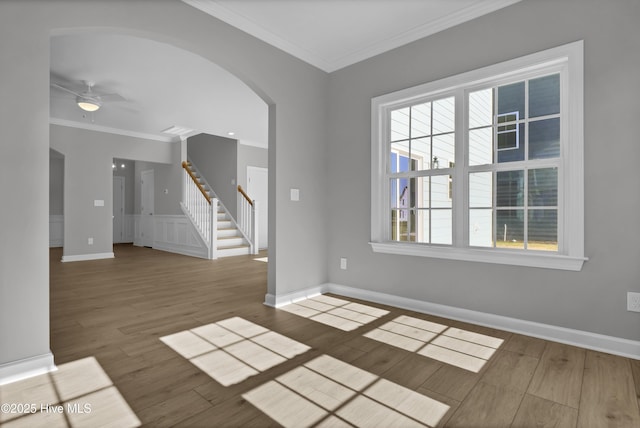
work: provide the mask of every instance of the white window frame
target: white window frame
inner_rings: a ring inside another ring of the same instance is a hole
[[[372,99],[372,134],[371,203],[371,245],[374,252],[522,266],[579,271],[587,259],[584,255],[584,194],[583,63],[583,40],[461,74],[377,97]],[[467,121],[466,102],[458,102],[459,97],[465,97],[471,89],[486,86],[489,82],[508,81],[517,78],[526,79],[549,70],[559,70],[561,82],[561,128],[560,171],[558,181],[559,206],[558,252],[468,247],[468,226],[465,231],[468,202],[468,182],[465,177],[469,169],[467,165]],[[448,246],[390,241],[390,211],[387,171],[389,155],[388,141],[390,112],[396,109],[452,95],[456,95],[456,139],[455,166],[453,170],[454,191],[453,210],[453,245]]]

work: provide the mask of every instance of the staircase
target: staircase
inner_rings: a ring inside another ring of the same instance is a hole
[[[182,209],[198,231],[204,242],[211,247],[209,253],[211,258],[217,258],[251,254],[251,245],[225,207],[219,200],[212,189],[190,160],[182,163],[186,174],[185,183],[184,201],[181,205]],[[210,223],[214,223],[213,243],[209,243]],[[211,205],[215,203],[215,219],[210,215]]]

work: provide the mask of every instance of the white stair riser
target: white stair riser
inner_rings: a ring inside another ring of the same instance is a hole
[[[223,229],[217,231],[217,236],[219,239],[222,238],[236,237],[241,236],[240,232],[236,229]]]
[[[239,246],[245,244],[244,238],[240,237],[236,237],[232,238],[218,239],[218,248],[222,248],[235,246]]]
[[[237,248],[222,249],[218,249],[217,255],[218,257],[219,258],[235,256],[244,255],[248,255],[249,253],[249,247],[235,247]]]

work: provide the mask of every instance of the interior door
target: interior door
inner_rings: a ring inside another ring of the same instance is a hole
[[[114,176],[113,181],[113,243],[119,243],[124,242],[124,213],[125,187],[124,188],[125,178],[120,176]]]
[[[154,223],[153,219],[154,209],[154,170],[148,170],[141,173],[141,226],[141,241],[143,246],[148,247],[153,247],[154,235]]]
[[[259,241],[258,245],[259,249],[265,249],[268,245],[268,169],[266,168],[249,166],[247,168],[247,192],[250,197],[258,202],[259,217],[258,220],[258,236]]]

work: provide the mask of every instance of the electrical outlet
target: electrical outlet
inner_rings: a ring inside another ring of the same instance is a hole
[[[88,240],[88,245],[93,245],[93,237],[89,237]]]
[[[640,293],[636,292],[628,292],[627,295],[627,310],[630,311],[636,312],[640,312]]]
[[[340,261],[340,267],[342,270],[346,270],[347,268],[347,258],[341,258]]]

